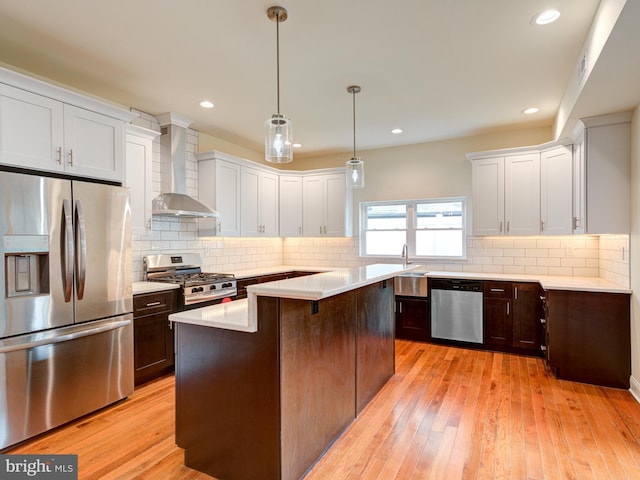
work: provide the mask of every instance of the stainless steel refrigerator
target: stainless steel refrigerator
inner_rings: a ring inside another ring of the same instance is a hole
[[[130,210],[128,189],[108,185],[4,171],[0,171],[0,251],[3,264],[0,279],[0,450],[124,398],[133,392],[133,342],[130,237]]]

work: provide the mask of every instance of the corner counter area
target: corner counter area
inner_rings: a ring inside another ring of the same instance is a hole
[[[176,443],[185,450],[185,465],[216,477],[231,480],[254,479],[298,479],[306,472],[394,374],[394,277],[416,267],[396,265],[372,265],[247,286],[248,299],[174,314],[169,317],[176,326]]]

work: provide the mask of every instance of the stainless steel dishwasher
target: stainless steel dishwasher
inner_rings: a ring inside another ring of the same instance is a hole
[[[483,340],[483,282],[471,280],[447,279],[432,279],[431,288],[431,337],[435,339],[451,340],[482,344]]]

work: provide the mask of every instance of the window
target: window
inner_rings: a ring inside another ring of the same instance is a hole
[[[464,198],[446,198],[387,202],[371,202],[361,203],[360,241],[360,255],[368,256],[400,257],[405,243],[408,247],[409,256],[415,258],[464,258],[466,242],[465,226],[466,222],[465,211],[466,202]]]

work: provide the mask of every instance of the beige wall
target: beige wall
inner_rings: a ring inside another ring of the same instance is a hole
[[[263,151],[258,152],[235,144],[225,140],[200,132],[199,135],[198,152],[205,152],[215,150],[239,157],[256,162],[266,164]],[[271,166],[275,165],[269,164]]]
[[[640,402],[640,256],[637,252],[640,252],[640,112],[640,107],[635,110],[632,121],[632,158],[631,165],[632,175],[631,182],[632,186],[631,215],[631,232],[630,245],[631,259],[630,272],[631,287],[633,291],[631,305],[631,345],[632,367],[632,390]]]

